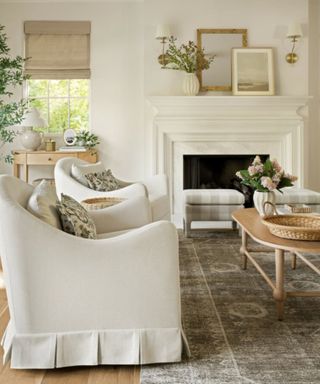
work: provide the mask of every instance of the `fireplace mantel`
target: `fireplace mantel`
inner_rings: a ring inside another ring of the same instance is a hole
[[[302,108],[306,106],[309,96],[150,96],[147,100],[153,108],[155,115],[160,118],[179,116],[192,117],[201,116],[205,117],[214,116],[222,118],[224,117],[229,118],[232,116],[237,117],[241,116],[246,117],[254,117],[264,115],[270,118],[270,112],[273,117],[286,118],[291,116],[296,118]]]
[[[173,215],[181,216],[183,183],[182,160],[184,154],[249,154],[268,153],[272,157],[276,157],[286,170],[298,176],[298,185],[303,186],[304,182],[304,121],[307,114],[306,108],[309,96],[197,96],[193,97],[185,96],[150,96],[147,100],[152,112],[151,130],[149,134],[151,142],[151,158],[154,173],[163,173],[168,174]]]

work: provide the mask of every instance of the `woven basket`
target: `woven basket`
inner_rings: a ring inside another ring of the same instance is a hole
[[[320,218],[315,216],[291,215],[274,215],[262,219],[262,223],[266,225],[269,229],[272,234],[279,237],[289,239],[308,241],[320,241]]]
[[[85,209],[90,210],[97,210],[112,206],[122,202],[126,199],[123,198],[115,197],[99,197],[95,198],[89,198],[82,201],[81,203]]]

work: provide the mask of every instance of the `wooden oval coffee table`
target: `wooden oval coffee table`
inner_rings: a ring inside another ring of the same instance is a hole
[[[304,241],[283,239],[272,235],[266,226],[262,224],[261,219],[255,208],[249,208],[245,209],[239,209],[232,214],[233,219],[238,223],[242,230],[242,245],[240,250],[243,260],[243,269],[247,269],[247,260],[248,258],[273,290],[273,296],[276,301],[278,317],[279,321],[283,319],[284,303],[286,297],[320,297],[320,291],[285,291],[284,286],[284,271],[285,273],[284,263],[285,251],[288,251],[292,256],[292,268],[295,269],[296,265],[296,256],[300,259],[320,276],[320,270],[308,260],[307,256],[302,255],[302,253],[320,254],[320,241]],[[254,250],[248,249],[248,236],[258,243],[262,244],[275,250],[275,281],[274,283],[257,262],[253,256]]]

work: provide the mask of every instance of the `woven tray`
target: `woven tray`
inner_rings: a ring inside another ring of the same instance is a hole
[[[308,241],[320,241],[320,218],[315,216],[291,215],[274,215],[262,219],[262,223],[266,225],[269,229],[272,234],[279,237],[289,239]]]
[[[311,213],[312,211],[310,206],[303,204],[296,205],[292,204],[285,204],[284,207],[286,209],[290,212],[293,213]]]
[[[85,209],[90,210],[96,210],[101,209],[115,205],[124,201],[125,200],[124,198],[114,197],[99,197],[95,198],[89,198],[82,201],[81,202],[81,203]]]

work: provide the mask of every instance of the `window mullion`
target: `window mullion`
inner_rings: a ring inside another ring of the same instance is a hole
[[[69,78],[68,83],[68,128],[70,128],[70,85],[71,81]]]
[[[50,119],[50,85],[49,87],[50,80],[48,80],[47,85],[47,108],[48,112],[47,117],[48,115],[48,120],[47,133],[49,133]]]

